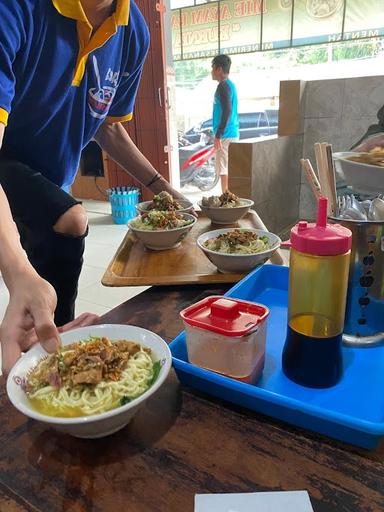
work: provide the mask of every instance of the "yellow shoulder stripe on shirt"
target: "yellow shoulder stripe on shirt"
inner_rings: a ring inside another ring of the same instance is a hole
[[[84,11],[80,0],[52,0],[53,5],[60,14],[66,17],[80,21],[88,21]],[[130,0],[117,0],[117,5],[115,13],[113,15],[115,18],[117,25],[128,25],[129,15],[129,10]]]
[[[4,109],[0,108],[0,122],[6,126],[7,126],[8,120],[8,116],[9,116],[8,112]]]
[[[89,54],[96,49],[102,47],[117,31],[119,26],[124,26],[128,25],[129,17],[130,0],[117,0],[116,11],[108,18],[103,23],[93,35],[93,28],[89,22],[84,11],[80,0],[52,0],[54,6],[59,13],[64,16],[72,19],[77,20],[77,30],[79,42],[79,52],[73,78],[72,85],[79,86],[84,75],[87,61]]]
[[[131,113],[121,117],[106,116],[106,122],[109,124],[113,124],[113,123],[130,121],[133,117],[133,113]]]

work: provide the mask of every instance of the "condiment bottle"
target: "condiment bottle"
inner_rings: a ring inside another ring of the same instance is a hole
[[[283,372],[292,380],[302,385],[317,388],[333,387],[340,379],[343,371],[341,345],[345,311],[352,234],[350,230],[337,224],[327,224],[327,198],[319,197],[317,224],[302,221],[292,228],[290,240],[291,250],[290,259],[288,319],[287,335],[282,357]]]

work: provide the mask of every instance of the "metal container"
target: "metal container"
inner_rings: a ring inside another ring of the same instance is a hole
[[[344,344],[356,346],[368,346],[384,344],[384,221],[357,221],[333,218],[332,220],[346,227],[352,231],[352,244],[344,331],[343,340]]]

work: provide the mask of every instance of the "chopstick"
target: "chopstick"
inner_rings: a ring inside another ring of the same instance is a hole
[[[334,176],[333,166],[331,171],[329,167],[327,152],[327,148],[328,144],[324,143],[315,143],[314,147],[315,151],[316,160],[318,171],[320,184],[322,193],[328,200],[328,215],[336,214],[336,198],[333,193],[331,182],[331,172]]]
[[[323,158],[322,148],[320,143],[315,143],[314,147],[315,151],[316,162],[319,178],[322,194],[329,199],[330,195],[329,187],[328,182],[327,172],[325,168],[325,164]],[[328,213],[330,213],[330,203],[328,200]]]
[[[337,201],[336,180],[335,171],[332,153],[332,144],[326,144],[325,149],[327,160],[327,166],[329,183],[331,198],[330,196],[332,214],[335,215],[337,211]]]
[[[316,200],[318,200],[321,195],[321,188],[320,184],[309,159],[301,159],[300,162],[305,175],[312,192]]]

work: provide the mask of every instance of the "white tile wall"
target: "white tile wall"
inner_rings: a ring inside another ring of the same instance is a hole
[[[370,125],[377,123],[377,113],[384,103],[384,76],[367,76],[361,77],[339,79],[308,81],[305,86],[304,131],[304,137],[302,154],[304,158],[310,158],[313,164],[315,163],[313,146],[315,142],[327,142],[332,143],[334,152],[347,150],[362,137]],[[316,205],[312,198],[304,181],[302,180],[300,199],[300,218],[316,218]]]

